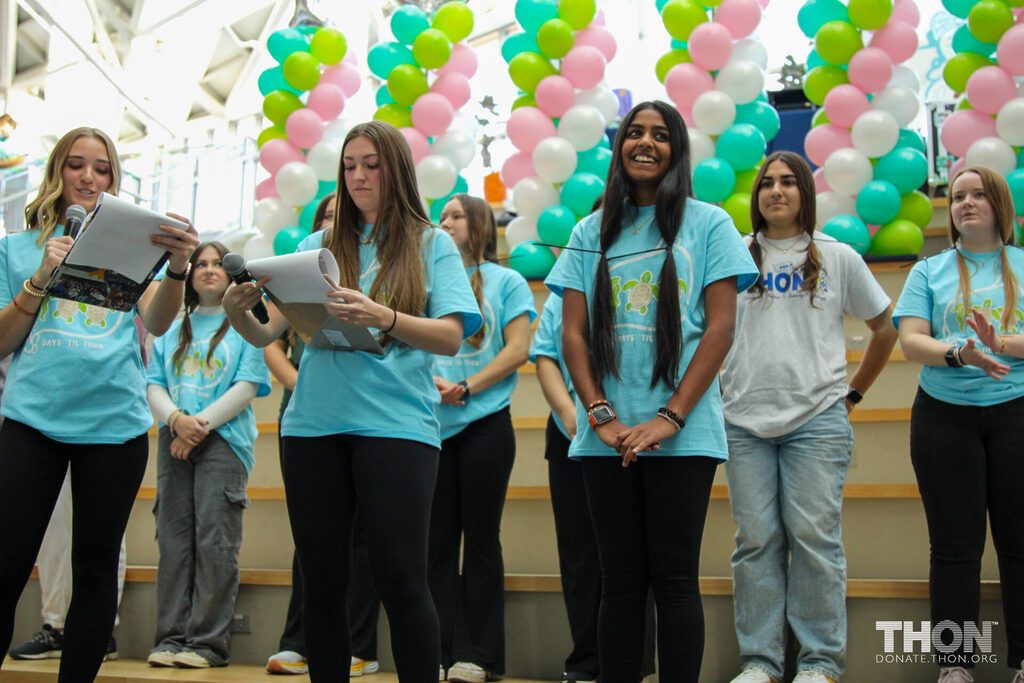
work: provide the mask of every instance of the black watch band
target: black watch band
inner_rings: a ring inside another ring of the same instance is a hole
[[[171,270],[169,266],[165,269],[165,275],[169,278],[178,281],[186,281],[190,268],[191,264],[187,264],[185,270],[180,273],[176,273]]]
[[[463,387],[464,391],[461,400],[468,403],[471,394],[470,389],[466,380],[463,380],[457,383],[459,386]]]
[[[959,353],[960,347],[954,345],[948,348],[945,354],[945,359],[946,363],[949,367],[958,368],[963,367],[964,363]]]
[[[851,387],[845,399],[849,401],[853,404],[858,404],[863,398],[863,394],[859,391]]]

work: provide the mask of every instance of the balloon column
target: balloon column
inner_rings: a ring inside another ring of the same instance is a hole
[[[508,64],[510,77],[521,93],[507,122],[506,133],[518,151],[505,162],[500,173],[502,182],[513,189],[513,203],[518,215],[506,228],[505,239],[511,249],[509,265],[528,278],[544,277],[553,265],[556,256],[550,248],[539,246],[536,242],[565,246],[577,221],[590,213],[594,202],[603,192],[612,152],[605,131],[619,112],[619,100],[613,92],[602,84],[607,63],[615,56],[617,46],[593,0],[517,0],[514,15],[524,31],[506,38],[500,51]]]
[[[431,217],[436,223],[449,195],[468,190],[466,181],[457,174],[473,160],[476,142],[473,136],[453,124],[456,112],[471,98],[470,78],[477,72],[478,60],[474,50],[463,41],[473,31],[474,14],[464,2],[449,2],[440,6],[431,18],[419,7],[409,4],[400,6],[391,17],[390,27],[395,40],[376,44],[369,50],[367,62],[372,73],[385,81],[376,94],[377,109],[374,118],[388,122],[401,130],[412,151],[420,193],[431,203]]]
[[[849,244],[860,253],[881,256],[917,254],[923,245],[922,229],[930,220],[933,212],[929,198],[917,190],[927,179],[926,147],[918,134],[906,128],[917,115],[919,82],[913,71],[902,64],[917,51],[916,26],[921,18],[913,0],[849,0],[848,6],[837,0],[808,0],[798,12],[798,25],[805,35],[814,39],[815,47],[809,56],[804,91],[810,101],[824,107],[818,110],[805,141],[806,156],[819,168],[816,172],[818,225],[827,234]],[[871,32],[868,41],[861,32]]]
[[[352,56],[346,56],[346,39],[340,31],[327,27],[301,27],[277,30],[267,40],[268,51],[278,64],[261,73],[257,84],[264,97],[263,112],[272,125],[263,130],[258,137],[260,163],[271,175],[256,187],[255,225],[263,233],[247,242],[243,253],[248,258],[289,253],[311,232],[314,212],[321,199],[335,190],[342,141],[349,124],[339,119],[348,98],[355,94],[362,81]]]
[[[702,4],[696,0],[657,0],[662,20],[673,39],[671,49],[656,62],[656,75],[664,84],[668,95],[687,121],[690,138],[694,192],[701,201],[720,202],[743,234],[751,232],[750,197],[754,178],[765,155],[768,141],[773,139],[780,129],[779,115],[764,97],[764,72],[767,62],[767,51],[760,42],[750,37],[760,23],[767,0],[721,0],[714,9],[714,19],[710,20]]]

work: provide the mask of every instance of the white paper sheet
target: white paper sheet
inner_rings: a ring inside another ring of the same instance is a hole
[[[337,283],[340,278],[340,270],[334,257],[328,249],[320,249],[252,260],[246,264],[247,271],[257,280],[268,275],[271,279],[265,287],[269,291],[283,303],[320,303],[328,301],[327,295],[335,289],[324,277],[329,277],[332,283]]]

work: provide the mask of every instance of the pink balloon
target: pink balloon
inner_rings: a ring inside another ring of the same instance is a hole
[[[274,175],[272,177],[264,180],[257,184],[255,191],[255,197],[257,201],[267,198],[274,198],[278,197]]]
[[[820,167],[813,172],[813,177],[815,184],[815,190],[816,194],[832,191],[832,189],[828,184],[824,174],[824,167]]]
[[[910,25],[916,28],[919,24],[920,20],[920,12],[913,0],[895,0],[889,21],[901,21]]]
[[[1016,85],[1012,76],[999,66],[988,66],[977,69],[969,78],[966,87],[966,94],[970,103],[977,111],[987,114],[997,114],[1002,107],[1011,99],[1016,98]]]
[[[997,50],[997,57],[999,65],[1009,73],[1016,76],[1024,75],[1024,25],[1018,24],[1004,32],[998,43]]]
[[[770,0],[759,0],[759,3],[762,9],[762,10],[766,9],[768,5]]]
[[[421,159],[430,153],[430,143],[426,136],[413,127],[404,127],[399,130],[405,138],[408,143],[412,153],[414,163],[418,164]]]
[[[452,106],[448,99],[440,94],[428,92],[420,96],[412,106],[411,116],[414,126],[425,136],[436,136],[445,132],[451,123],[454,113]]]
[[[602,27],[606,25],[606,17],[604,12],[602,8],[599,8],[596,13],[594,18],[591,23],[591,25],[598,26],[602,26]]]
[[[894,70],[892,61],[887,52],[876,47],[865,47],[857,52],[851,59],[847,71],[850,83],[866,93],[871,93],[883,90],[892,78]]]
[[[471,79],[476,72],[478,67],[478,58],[474,49],[463,43],[459,42],[453,44],[451,54],[447,63],[436,71],[440,75],[444,75],[452,73],[460,74]]]
[[[302,108],[293,112],[288,117],[285,124],[285,129],[289,140],[296,146],[303,149],[308,149],[315,145],[323,137],[324,121],[316,112],[309,108]]]
[[[550,117],[560,117],[571,107],[575,104],[575,89],[573,85],[567,78],[557,75],[550,75],[540,81],[534,93],[534,98],[539,109]]]
[[[357,69],[353,65],[344,60],[340,63],[326,68],[321,75],[320,83],[330,83],[339,87],[342,91],[346,98],[352,97],[359,89],[362,79]]]
[[[949,173],[948,178],[951,182],[966,166],[966,158],[961,158],[952,164]]]
[[[723,0],[716,11],[714,21],[723,25],[730,33],[733,39],[741,39],[750,35],[757,27],[761,20],[762,8],[758,0]]]
[[[808,133],[804,142],[805,153],[810,161],[816,165],[823,167],[829,156],[836,150],[853,146],[851,138],[851,132],[847,128],[834,124],[822,124],[812,128]]]
[[[614,37],[607,29],[593,24],[575,33],[574,46],[587,45],[595,47],[601,51],[606,61],[609,62],[614,58],[617,50],[617,45]]]
[[[342,61],[344,63],[348,63],[355,67],[358,67],[359,61],[357,56],[354,50],[347,50],[346,54]]]
[[[606,64],[604,56],[600,50],[590,45],[580,45],[570,50],[563,59],[561,65],[561,75],[569,79],[577,89],[588,89],[597,86],[603,77]]]
[[[696,123],[693,117],[692,109],[679,109],[677,106],[677,109],[682,117],[687,127],[694,128],[696,127]]]
[[[873,238],[881,226],[878,224],[866,224],[870,234]]]
[[[284,164],[294,161],[305,162],[305,158],[301,151],[288,140],[278,138],[267,141],[262,147],[259,152],[260,163],[273,177],[277,172]]]
[[[913,26],[901,21],[890,21],[875,32],[869,43],[870,47],[880,48],[888,54],[894,64],[899,64],[907,60],[916,52],[918,45],[917,35]]]
[[[522,106],[512,111],[506,126],[507,135],[514,145],[525,154],[531,155],[537,144],[543,139],[557,134],[556,128],[550,117],[536,107]],[[511,187],[515,184],[505,183],[507,187]]]
[[[942,125],[940,133],[940,140],[943,146],[953,155],[959,157],[965,156],[968,148],[977,140],[984,137],[997,137],[995,120],[990,116],[975,110],[964,109],[953,112]]]
[[[855,85],[843,84],[834,87],[827,94],[824,101],[825,113],[831,123],[843,128],[851,128],[858,117],[869,109],[870,105],[865,93]],[[814,128],[824,128],[823,124]],[[815,161],[819,166],[824,163]]]
[[[714,80],[708,72],[695,64],[687,62],[675,65],[668,72],[665,79],[665,86],[667,94],[679,110],[691,110],[695,101],[700,95],[714,87]]]
[[[513,187],[522,179],[537,175],[533,166],[531,153],[523,152],[518,152],[507,159],[502,168],[500,174],[500,178],[503,184],[507,187]]]
[[[724,25],[714,22],[706,22],[700,24],[692,30],[687,42],[687,48],[694,63],[708,71],[718,70],[728,62],[733,50],[732,37],[729,30]]]
[[[345,106],[346,100],[344,93],[340,87],[331,83],[326,83],[322,81],[309,92],[307,107],[315,112],[324,120],[334,120],[341,114]]]
[[[459,109],[468,102],[471,96],[471,90],[469,80],[465,75],[455,72],[451,72],[446,74],[439,76],[430,87],[430,92],[440,94],[446,98],[450,103],[453,109]]]

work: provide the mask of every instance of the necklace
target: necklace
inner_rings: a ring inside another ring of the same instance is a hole
[[[641,229],[646,227],[650,225],[653,221],[655,217],[653,215],[643,224],[635,224],[630,227],[633,227],[633,233],[634,235],[638,234]]]
[[[802,235],[798,235],[792,238],[784,238],[789,239],[793,241],[786,247],[781,247],[775,242],[780,242],[784,240],[775,240],[765,237],[763,239],[763,244],[776,250],[782,253],[786,253],[790,251],[798,245],[802,243]]]

